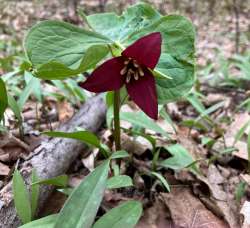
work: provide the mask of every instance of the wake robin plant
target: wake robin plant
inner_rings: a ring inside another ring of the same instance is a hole
[[[153,121],[159,118],[158,108],[170,101],[174,101],[188,93],[192,87],[194,80],[194,44],[195,34],[193,24],[184,17],[179,15],[173,15],[163,16],[149,5],[144,3],[140,3],[129,7],[120,17],[114,13],[102,13],[87,16],[81,13],[87,27],[81,28],[65,22],[55,21],[43,21],[37,24],[30,29],[25,39],[24,44],[26,55],[30,64],[30,72],[35,77],[46,80],[62,80],[75,77],[87,71],[88,75],[79,85],[84,89],[96,93],[107,92],[109,112],[112,109],[111,120],[111,126],[115,143],[115,151],[102,144],[98,138],[92,133],[87,131],[65,132],[48,132],[44,134],[54,137],[62,137],[78,139],[92,146],[99,148],[106,160],[84,179],[77,189],[65,189],[66,184],[62,186],[61,191],[69,195],[68,199],[59,214],[53,215],[31,222],[35,213],[30,205],[31,200],[24,187],[21,175],[16,171],[14,176],[13,185],[17,212],[25,224],[21,227],[58,227],[62,228],[85,227],[134,227],[142,214],[142,206],[140,202],[132,201],[121,204],[108,212],[95,222],[95,218],[106,188],[119,188],[133,185],[129,176],[119,174],[119,167],[115,169],[113,177],[109,177],[110,160],[115,159],[121,159],[131,156],[121,148],[120,135],[121,130],[120,123],[120,117],[144,128],[152,129],[161,134],[168,137],[162,128]],[[194,161],[180,145],[173,145],[168,149],[173,152],[173,157],[160,163],[162,167],[176,169],[186,167]],[[120,107],[129,97],[144,113],[120,113]],[[170,190],[167,182],[161,174],[157,172],[159,152],[154,150],[154,165],[151,175],[160,180],[167,190]],[[43,184],[54,184],[58,186],[58,179],[40,181],[37,176],[32,186]],[[174,155],[176,151],[181,151],[181,156],[186,158],[181,161]],[[153,144],[155,144],[155,140],[152,136],[141,134]],[[26,209],[16,202],[25,199]],[[21,187],[25,197],[18,191],[14,190]],[[27,208],[34,213],[23,213]]]

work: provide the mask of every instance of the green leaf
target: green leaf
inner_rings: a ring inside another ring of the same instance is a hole
[[[33,84],[32,92],[38,101],[42,103],[43,101],[43,95],[41,85],[41,80],[37,78],[34,78],[34,77],[31,72],[27,71],[25,71],[24,74],[25,80],[28,87],[28,83],[32,80],[32,86]]]
[[[2,79],[0,77],[0,95],[1,93],[0,100],[0,122],[3,117],[4,112],[8,105],[8,101],[7,92],[5,86],[5,85]]]
[[[240,202],[246,191],[247,184],[248,183],[244,182],[241,181],[236,187],[235,194],[235,198],[237,203],[241,203]]]
[[[68,78],[70,76],[74,76],[87,70],[92,68],[101,60],[108,54],[108,47],[103,45],[95,45],[91,47],[85,52],[85,53],[84,57],[81,62],[79,67],[75,69],[72,69],[64,64],[57,62],[54,60],[50,62],[44,64],[36,69],[35,74],[35,76],[44,79],[51,80],[55,79],[60,80]]]
[[[31,213],[31,209],[28,191],[25,184],[23,179],[21,175],[18,170],[15,170],[13,177],[13,190],[15,207],[17,211],[17,213],[20,217],[22,221],[24,224],[30,222],[32,217]]]
[[[111,159],[115,159],[129,157],[129,156],[128,152],[127,152],[123,150],[119,150],[121,151],[117,151],[111,155]]]
[[[157,91],[159,103],[164,103],[175,100],[187,94],[191,89],[193,85],[194,81],[194,62],[195,46],[194,48],[195,34],[194,27],[191,22],[184,17],[179,15],[170,15],[162,17],[151,25],[145,28],[138,32],[135,32],[133,36],[128,39],[126,46],[130,44],[139,38],[147,34],[154,32],[160,32],[162,36],[163,40],[162,51],[158,65],[155,67],[158,73],[172,78],[171,80],[166,77],[157,77],[156,79]]]
[[[19,227],[20,228],[54,228],[55,222],[58,216],[57,214],[53,214],[55,215],[50,215],[37,220],[31,222]]]
[[[164,167],[169,168],[176,170],[182,169],[188,166],[192,163],[194,162],[194,160],[187,150],[182,146],[180,144],[177,144],[166,147],[165,147],[170,153],[173,156],[161,162],[160,165]]]
[[[55,131],[53,132],[46,132],[42,133],[44,134],[51,137],[56,137],[67,138],[79,140],[90,145],[94,146],[98,148],[102,148],[100,142],[100,141],[97,137],[97,136],[92,133],[88,131],[84,131],[72,132],[69,133],[65,132],[59,132]]]
[[[77,187],[69,197],[61,211],[57,220],[56,224],[54,228],[67,228],[71,227],[80,228],[84,227],[85,228],[90,228],[95,218],[97,212],[102,200],[106,186],[107,179],[108,175],[109,165],[109,160],[103,163],[103,164],[99,166],[91,173],[86,177],[84,179],[81,184]]]
[[[8,102],[9,106],[14,113],[16,117],[18,120],[19,124],[23,123],[22,122],[21,110],[20,109],[14,97],[12,96],[8,93]]]
[[[156,132],[157,133],[159,133],[168,138],[169,138],[168,134],[157,124],[151,119],[142,112],[133,113],[131,112],[122,112],[120,115],[120,117],[121,119],[129,122],[138,126],[142,127],[146,129],[149,129]]]
[[[64,194],[69,196],[70,195],[71,195],[74,189],[75,188],[69,188],[71,187],[67,188],[58,189],[56,190]]]
[[[249,131],[247,139],[247,144],[248,158],[248,171],[250,171],[250,131]]]
[[[22,110],[24,106],[24,105],[28,99],[34,88],[34,84],[36,83],[37,79],[33,77],[32,78],[28,83],[20,95],[18,100],[17,103],[19,107],[20,110]]]
[[[43,180],[35,181],[37,182],[32,182],[32,186],[37,185],[42,185],[40,184],[48,185],[52,185],[62,187],[66,187],[68,182],[68,176],[66,175],[62,175],[52,178]]]
[[[109,211],[104,215],[94,224],[93,228],[120,228],[122,227],[131,228],[135,227],[142,213],[142,206],[140,202],[134,201],[130,201],[121,204],[118,206],[114,208]]]
[[[112,189],[126,187],[133,186],[133,184],[132,180],[129,176],[125,175],[116,175],[118,176],[114,176],[108,179],[107,183],[107,187],[108,189]]]
[[[234,141],[233,145],[235,145],[243,136],[246,130],[250,123],[250,120],[246,122],[240,129],[237,133],[234,138]]]
[[[170,192],[170,187],[166,179],[164,179],[166,178],[162,176],[162,174],[155,172],[151,172],[152,176],[153,175],[160,180],[163,185],[168,192]]]
[[[32,218],[34,218],[34,216],[35,216],[38,203],[39,193],[39,185],[32,185],[31,188],[31,208]],[[33,183],[38,181],[39,179],[36,173],[35,169],[32,170],[31,182]]]
[[[120,41],[126,39],[136,31],[138,31],[147,26],[148,26],[161,17],[161,15],[148,4],[144,3],[140,3],[130,7],[120,16],[114,13],[110,13],[94,14],[86,17],[88,23],[92,29],[101,34],[108,37],[114,41]]]
[[[194,83],[194,65],[190,63],[181,60],[177,60],[167,53],[162,53],[160,59],[160,60],[157,66],[157,70],[158,70],[164,74],[168,75],[173,78],[171,79],[156,78],[157,93],[158,97],[158,102],[160,103],[164,103],[172,101],[174,101],[187,94],[191,89]]]
[[[192,119],[189,119],[185,120],[180,123],[180,125],[192,128],[194,128],[205,131],[206,132],[208,131],[208,127],[202,123],[200,122],[198,122]]]
[[[24,44],[27,55],[32,64],[35,69],[35,76],[47,79],[62,79],[82,72],[92,67],[104,57],[106,56],[108,50],[106,46],[110,41],[108,38],[94,32],[88,31],[65,22],[53,21],[43,21],[32,27],[32,28],[27,35]],[[89,48],[93,49],[88,50]]]

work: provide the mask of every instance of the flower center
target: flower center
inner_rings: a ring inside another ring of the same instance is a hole
[[[144,76],[144,73],[142,69],[138,63],[136,62],[138,61],[131,59],[133,58],[129,58],[124,61],[124,67],[120,72],[120,74],[126,77],[126,83],[129,83],[132,77],[133,78],[136,80],[140,79],[138,78]]]

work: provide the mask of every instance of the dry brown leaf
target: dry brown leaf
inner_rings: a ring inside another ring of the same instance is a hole
[[[238,132],[250,119],[250,115],[247,113],[239,113],[234,116],[234,120],[228,128],[226,134],[224,135],[225,139],[225,142],[228,147],[233,146],[235,139],[235,137]],[[243,159],[248,160],[247,144],[246,141],[239,140],[234,146],[238,149],[238,151],[233,153],[236,156]],[[246,129],[246,134],[248,131],[248,129]]]
[[[0,176],[7,176],[9,174],[10,168],[6,165],[0,162]]]
[[[100,149],[97,148],[93,149],[92,153],[90,153],[86,158],[85,156],[82,160],[82,162],[86,168],[90,171],[93,171],[95,167],[95,159],[99,151],[99,150]]]
[[[244,215],[243,216],[243,221],[242,228],[250,228],[250,203],[249,201],[245,201],[241,209],[240,214]]]
[[[64,101],[57,103],[58,115],[59,121],[62,122],[63,122],[67,120],[73,116],[74,112],[74,110],[71,105],[68,101],[64,100]]]
[[[123,149],[132,154],[136,154],[140,156],[141,155],[148,149],[147,145],[144,144],[144,145],[139,142],[132,139],[132,138],[125,134],[121,134],[121,145],[122,149]]]
[[[198,198],[194,197],[189,188],[181,187],[172,187],[172,190],[170,194],[164,193],[161,194],[166,205],[169,209],[171,216],[175,226],[180,227],[185,227],[194,228],[198,227],[211,228],[225,228],[229,226],[226,223],[217,217],[210,211],[204,206]]]
[[[169,214],[166,207],[163,202],[158,199],[157,199],[152,206],[143,211],[143,215],[140,220],[138,224],[137,223],[136,228],[169,228],[174,227]]]
[[[239,223],[235,209],[235,203],[236,202],[231,199],[229,194],[228,194],[224,191],[223,190],[221,185],[217,183],[218,179],[215,174],[211,174],[211,172],[215,172],[215,168],[214,167],[208,172],[210,172],[209,179],[206,178],[202,176],[197,176],[197,177],[201,182],[207,186],[210,192],[211,196],[210,198],[206,197],[202,197],[202,191],[201,193],[200,200],[205,204],[208,209],[209,207],[211,211],[217,215],[223,217],[225,221],[229,224],[231,228],[237,228],[239,227]],[[197,193],[199,192],[198,188],[196,188]],[[228,180],[226,179],[225,179],[223,183],[224,183]],[[221,180],[218,181],[221,182]]]
[[[240,178],[244,181],[250,186],[250,175],[248,174],[240,174]]]

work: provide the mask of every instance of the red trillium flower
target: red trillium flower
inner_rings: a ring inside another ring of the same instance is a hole
[[[121,56],[110,59],[105,62],[94,70],[92,74],[87,78],[85,82],[79,84],[81,87],[89,91],[97,93],[116,90],[120,89],[124,84],[130,97],[148,116],[156,120],[158,116],[158,108],[157,95],[154,77],[151,70],[153,70],[157,64],[161,53],[161,43],[162,41],[160,32],[154,32],[139,39],[131,45],[126,48],[121,54]]]

